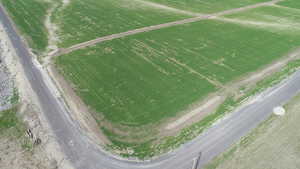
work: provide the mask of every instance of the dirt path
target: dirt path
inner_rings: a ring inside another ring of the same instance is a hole
[[[77,44],[70,47],[69,48],[61,49],[56,53],[53,55],[57,56],[62,54],[66,54],[76,50],[88,47],[102,42],[111,40],[128,36],[140,33],[147,32],[160,29],[184,24],[191,23],[203,20],[216,18],[217,17],[225,15],[242,11],[246,10],[260,7],[264,6],[268,6],[276,4],[278,2],[283,1],[281,0],[272,0],[272,1],[261,3],[256,4],[234,9],[224,11],[212,14],[205,15],[181,20],[162,24],[145,27],[127,31],[125,32],[110,35],[102,37],[96,38],[96,39]]]

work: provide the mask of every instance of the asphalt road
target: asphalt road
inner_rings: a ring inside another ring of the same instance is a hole
[[[0,7],[0,19],[7,32],[24,68],[25,74],[38,98],[44,114],[53,130],[62,150],[76,169],[192,169],[194,159],[198,156],[199,152],[202,152],[202,156],[199,162],[200,167],[207,163],[214,157],[228,148],[232,144],[246,134],[264,120],[268,118],[274,107],[285,103],[300,91],[300,71],[297,72],[284,82],[265,92],[255,101],[248,105],[243,107],[232,113],[226,118],[213,126],[200,136],[171,153],[163,155],[154,160],[145,162],[132,162],[124,160],[119,160],[102,151],[88,139],[84,133],[79,128],[77,122],[71,120],[69,113],[62,105],[60,99],[55,97],[46,83],[40,69],[33,63],[32,58],[26,47],[12,26],[2,7]]]

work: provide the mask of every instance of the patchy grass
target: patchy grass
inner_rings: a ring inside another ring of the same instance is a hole
[[[45,1],[41,0],[1,0],[2,3],[6,9],[16,25],[26,39],[30,46],[36,52],[41,52],[45,50],[48,45],[48,34],[44,24],[45,19],[47,12],[48,7],[49,8],[50,4]]]
[[[107,35],[118,33],[142,27],[159,24],[186,18],[191,17],[174,12],[158,8],[148,6],[138,1],[124,0],[103,0],[99,1],[95,0],[72,0],[68,5],[55,13],[54,21],[60,28],[58,32],[61,41],[60,46],[65,47]]]
[[[19,137],[20,137],[24,131],[24,127],[22,123],[18,117],[17,116],[16,111],[17,113],[17,108],[13,108],[8,110],[0,112],[0,135],[9,130],[10,130],[10,133],[13,129],[13,131],[16,135],[14,136]]]
[[[205,13],[210,13],[222,11],[245,6],[258,3],[270,1],[271,0],[220,0],[171,0],[147,0],[154,2],[162,4],[180,9],[196,12]]]
[[[15,87],[13,90],[13,94],[10,99],[10,104],[15,105],[17,104],[20,98],[19,93],[17,88]]]

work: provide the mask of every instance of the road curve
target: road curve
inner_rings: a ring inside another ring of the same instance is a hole
[[[284,104],[294,96],[300,92],[300,71],[298,71],[284,82],[264,92],[258,99],[234,112],[227,116],[227,118],[219,122],[210,128],[204,133],[198,137],[182,146],[173,152],[161,156],[154,160],[145,162],[133,162],[117,159],[102,151],[88,139],[84,133],[79,128],[77,122],[71,120],[69,112],[62,105],[60,99],[55,97],[44,80],[40,69],[33,64],[32,57],[23,42],[14,29],[8,17],[5,13],[3,8],[0,5],[0,20],[4,26],[14,48],[24,69],[26,76],[38,98],[45,117],[46,117],[62,150],[65,154],[67,158],[76,169],[192,169],[194,159],[198,156],[199,152],[203,152],[199,164],[200,167],[209,162],[214,157],[227,149],[232,144],[238,140],[261,122],[269,117],[272,111],[273,107]]]

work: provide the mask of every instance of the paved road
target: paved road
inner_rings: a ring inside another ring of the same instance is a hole
[[[8,18],[3,11],[2,7],[0,7],[0,19],[4,26],[8,34],[24,68],[26,76],[37,95],[44,113],[49,123],[55,134],[56,138],[60,145],[62,150],[76,169],[190,169],[193,165],[193,161],[198,155],[201,150],[202,157],[199,163],[200,168],[214,157],[228,148],[232,144],[246,134],[264,120],[271,114],[273,107],[280,105],[285,103],[298,93],[300,92],[300,71],[297,72],[285,82],[267,91],[263,94],[254,102],[234,112],[224,120],[215,125],[209,129],[203,134],[170,154],[166,154],[152,161],[144,162],[134,162],[119,160],[105,153],[92,143],[80,130],[77,123],[71,120],[69,116],[69,112],[61,105],[60,100],[53,95],[42,77],[41,71],[34,65],[30,54],[13,28]]]
[[[95,44],[119,38],[144,32],[147,32],[160,29],[184,24],[191,23],[203,20],[210,19],[221,16],[247,10],[264,6],[268,6],[273,5],[283,0],[273,0],[267,2],[259,3],[252,5],[232,9],[212,14],[202,15],[196,17],[170,22],[157,25],[150,26],[136,29],[127,31],[126,32],[118,33],[102,37],[96,38],[96,39],[77,44],[70,47],[63,49],[59,49],[61,50],[54,54],[57,55],[66,54],[79,49],[85,48],[89,46],[95,45]]]

